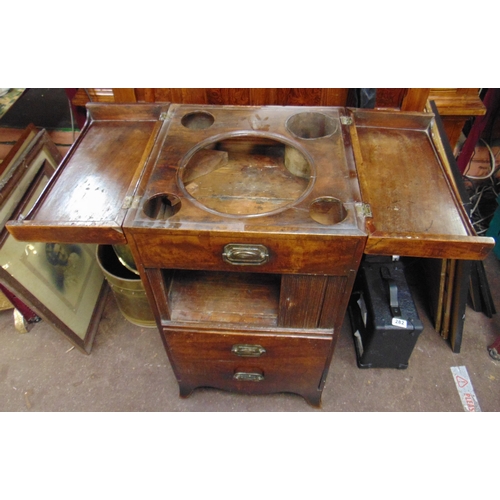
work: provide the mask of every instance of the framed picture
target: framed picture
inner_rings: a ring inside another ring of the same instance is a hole
[[[39,132],[33,124],[30,124],[21,134],[15,145],[11,147],[8,153],[0,164],[0,206],[3,206],[3,202],[8,198],[11,191],[15,186],[16,182],[15,176],[15,172],[21,173],[21,169],[19,168],[22,162],[17,159],[32,145],[34,145],[34,140]],[[56,159],[60,156],[58,151],[55,151]]]
[[[61,156],[45,130],[41,130],[34,138],[29,139],[29,143],[11,166],[3,171],[0,178],[0,197],[2,201],[0,207],[0,282],[24,302],[83,352],[90,353],[105,302],[104,297],[108,289],[102,273],[95,258],[95,245],[81,244],[44,243],[20,242],[13,238],[4,226],[7,221],[25,217],[34,206],[61,160]]]
[[[31,123],[21,134],[16,143],[12,146],[3,160],[0,160],[0,184],[1,188],[0,201],[0,207],[8,194],[8,188],[5,187],[14,164],[18,158],[28,146],[37,134],[36,127]],[[16,308],[21,309],[20,314],[23,319],[23,327],[21,331],[26,332],[27,328],[29,321],[34,321],[39,317],[0,283],[0,311]],[[15,320],[16,328],[17,329],[18,324]],[[16,319],[18,316],[14,313]],[[2,99],[0,96],[0,103]]]

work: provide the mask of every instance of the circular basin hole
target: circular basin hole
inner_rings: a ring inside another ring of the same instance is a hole
[[[145,215],[152,219],[161,220],[166,220],[176,214],[181,208],[181,199],[175,195],[168,193],[163,193],[152,196],[148,199],[144,205],[143,210]]]
[[[186,192],[204,208],[227,216],[247,216],[267,214],[280,211],[298,201],[309,189],[313,171],[313,167],[303,153],[287,143],[266,136],[249,134],[245,135],[219,137],[216,141],[208,143],[191,155],[185,163],[181,164],[179,171],[179,179]]]
[[[329,136],[336,132],[338,126],[337,121],[330,117],[318,112],[302,112],[292,116],[287,120],[286,127],[294,136],[304,139],[315,139]]]
[[[314,200],[310,206],[310,217],[317,222],[324,225],[333,225],[342,222],[347,216],[347,211],[342,203],[339,199],[332,197],[324,197]]]
[[[189,129],[194,130],[202,130],[208,128],[214,123],[215,119],[210,113],[204,112],[194,112],[186,114],[182,117],[181,122],[183,126]]]

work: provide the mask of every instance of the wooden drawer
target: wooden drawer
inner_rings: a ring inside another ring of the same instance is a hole
[[[302,395],[311,405],[320,405],[320,396],[332,342],[332,334],[296,333],[292,335],[286,335],[283,330],[270,333],[262,332],[250,332],[240,333],[228,331],[206,330],[186,330],[180,327],[165,327],[163,330],[172,364],[179,382],[181,396],[187,396],[197,387],[208,387],[249,394],[266,394],[280,392],[291,392]]]
[[[280,234],[268,235],[261,234],[251,235],[205,233],[193,234],[184,234],[180,231],[170,234],[162,232],[135,230],[131,236],[135,240],[143,266],[149,268],[237,271],[280,274],[286,273],[333,275],[347,275],[351,269],[357,268],[366,238],[357,236],[341,236],[343,237],[309,235],[305,236]],[[256,258],[257,263],[242,262],[238,263],[238,248],[244,253],[246,248],[256,248],[264,247],[263,251],[267,252],[267,257],[261,262]],[[224,255],[231,252],[231,248],[236,248],[234,263],[228,262]]]

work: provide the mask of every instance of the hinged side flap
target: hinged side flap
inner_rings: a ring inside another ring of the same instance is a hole
[[[443,140],[434,128],[434,115],[429,113],[394,113],[358,109],[350,111],[353,121],[350,130],[354,154],[364,203],[370,205],[372,218],[367,220],[367,228],[369,235],[364,253],[371,254],[448,258],[474,260],[483,259],[495,244],[491,238],[477,237],[457,193],[456,188],[449,176],[450,168],[443,163],[447,160],[438,152],[441,148],[438,142]]]
[[[135,192],[139,183],[158,151],[159,134],[162,126],[168,126],[159,116],[168,109],[168,105],[136,105],[94,104],[89,106],[89,119],[76,142],[66,156],[32,210],[24,220],[10,221],[6,226],[16,239],[24,241],[97,243],[102,244],[127,243],[122,226],[127,211],[133,204]]]

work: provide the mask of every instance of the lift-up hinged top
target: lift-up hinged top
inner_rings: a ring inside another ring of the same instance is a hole
[[[338,130],[344,145],[343,157],[354,161],[353,172],[345,171],[359,187],[362,198],[355,203],[359,235],[366,234],[365,253],[374,254],[475,260],[484,258],[494,244],[493,239],[476,236],[461,202],[439,134],[435,128],[433,114],[372,111],[337,108],[340,117]],[[18,239],[26,241],[70,242],[112,244],[127,243],[123,228],[125,216],[140,205],[140,186],[150,176],[168,138],[169,114],[178,105],[104,105],[92,104],[88,106],[89,119],[77,142],[58,169],[35,208],[24,220],[7,223],[8,230]],[[257,219],[261,227],[265,226],[266,216]],[[258,113],[262,120],[266,112],[259,107]],[[277,224],[281,220],[277,216],[268,223]],[[330,139],[318,139],[313,147]],[[308,148],[308,140],[302,140],[303,147]],[[175,144],[171,144],[169,151],[174,154]],[[309,221],[307,230],[317,222]]]

